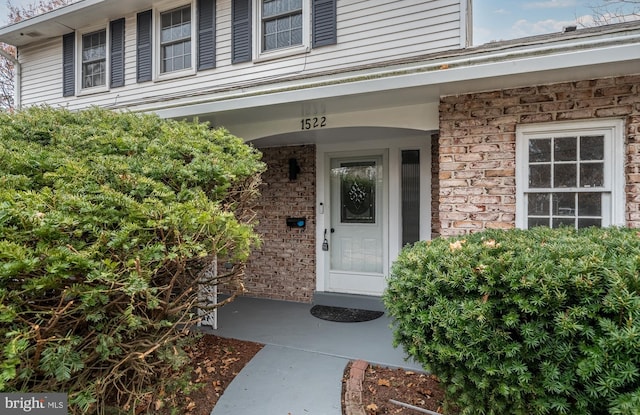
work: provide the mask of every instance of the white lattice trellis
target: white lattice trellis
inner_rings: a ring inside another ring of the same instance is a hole
[[[218,297],[217,284],[200,284],[198,295],[199,303],[203,304],[207,307],[214,307],[218,302]],[[200,326],[208,326],[215,330],[217,327],[217,309],[209,310],[203,309],[199,309],[199,315],[202,316],[201,321],[197,324]],[[201,280],[204,281],[215,281],[217,274],[217,257],[213,256],[208,266],[202,271]]]

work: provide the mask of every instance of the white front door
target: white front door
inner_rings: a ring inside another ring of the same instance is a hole
[[[386,198],[386,178],[385,155],[381,152],[365,154],[350,153],[349,156],[329,157],[328,181],[330,185],[330,227],[327,234],[329,245],[327,291],[373,295],[381,295],[385,288],[385,277],[388,261],[388,244],[385,238],[385,231],[388,218]]]

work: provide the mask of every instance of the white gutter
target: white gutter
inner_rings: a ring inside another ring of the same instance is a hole
[[[21,109],[21,86],[22,70],[21,65],[17,58],[1,49],[0,50],[0,56],[8,60],[13,63],[14,67],[15,74],[14,83],[14,101],[16,109],[19,110]]]

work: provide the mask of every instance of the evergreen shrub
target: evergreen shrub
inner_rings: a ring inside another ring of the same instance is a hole
[[[71,414],[103,412],[110,402],[127,413],[136,413],[160,396],[168,379],[187,362],[182,347],[189,327],[198,320],[197,309],[210,305],[202,303],[201,284],[217,284],[219,280],[212,271],[216,259],[238,265],[228,274],[233,278],[242,276],[242,265],[257,237],[253,231],[251,207],[264,167],[259,153],[223,129],[211,129],[205,124],[164,120],[152,115],[120,114],[98,109],[75,112],[45,108],[32,108],[13,114],[0,113],[0,392],[68,392]]]
[[[619,414],[640,415],[640,231],[631,229],[550,229],[541,227],[528,230],[488,231],[457,238],[420,242],[404,249],[394,265],[384,300],[389,312],[395,320],[395,340],[409,355],[441,379],[450,406],[456,406],[462,414]]]

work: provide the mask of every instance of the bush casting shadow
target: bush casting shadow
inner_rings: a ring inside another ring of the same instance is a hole
[[[421,242],[404,250],[395,264],[384,299],[390,314],[396,321],[395,340],[413,357],[441,379],[449,401],[457,404],[461,414],[639,414],[640,410],[640,240],[638,230],[613,228],[584,230],[535,228],[531,230],[489,231],[457,238]]]
[[[217,306],[206,303],[200,287],[214,285],[227,278],[241,291],[242,264],[257,239],[252,227],[251,206],[263,167],[259,153],[222,129],[212,130],[205,124],[168,121],[155,116],[115,113],[97,109],[79,112],[41,108],[33,108],[14,114],[0,114],[0,391],[68,392],[72,414],[102,412],[106,401],[117,403],[121,410],[139,413],[159,389],[165,389],[168,376],[188,359],[182,348],[188,328],[198,320],[195,310]],[[226,277],[215,274],[216,260],[237,264]]]

